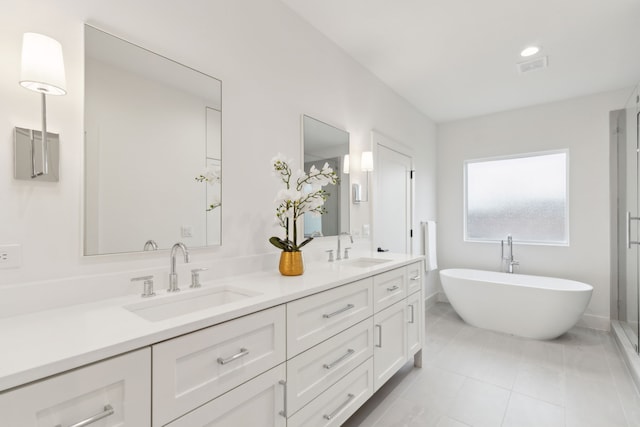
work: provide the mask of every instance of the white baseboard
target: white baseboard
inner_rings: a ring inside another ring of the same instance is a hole
[[[577,322],[576,326],[585,328],[598,330],[605,331],[610,331],[611,321],[608,317],[598,316],[590,314],[583,314],[582,318]]]
[[[439,302],[438,296],[439,292],[436,292],[431,295],[426,297],[424,301],[425,309],[426,310],[433,306],[438,302]]]

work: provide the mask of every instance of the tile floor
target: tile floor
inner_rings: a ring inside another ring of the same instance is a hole
[[[621,357],[611,334],[582,328],[574,328],[556,340],[548,341],[537,341],[479,329],[465,324],[447,303],[438,303],[427,311],[426,343],[423,352],[423,368],[419,369],[408,364],[386,384],[358,411],[342,426],[347,427],[431,427],[556,427],[640,427],[640,397]]]

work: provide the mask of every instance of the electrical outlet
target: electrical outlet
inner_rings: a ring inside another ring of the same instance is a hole
[[[193,226],[187,225],[183,225],[185,226],[181,226],[181,237],[186,238],[193,237]]]
[[[4,269],[11,268],[19,268],[21,265],[21,245],[17,244],[9,244],[7,245],[0,245],[0,268]]]

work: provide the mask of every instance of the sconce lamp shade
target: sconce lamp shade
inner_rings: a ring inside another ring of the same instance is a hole
[[[362,171],[366,171],[368,172],[373,171],[373,156],[371,151],[363,151],[361,157],[361,169]]]
[[[66,83],[64,66],[61,43],[45,35],[34,33],[26,33],[23,35],[22,58],[20,85],[28,89],[49,95],[62,95],[66,94]]]
[[[343,174],[349,174],[350,170],[350,158],[349,154],[345,154],[343,158]]]

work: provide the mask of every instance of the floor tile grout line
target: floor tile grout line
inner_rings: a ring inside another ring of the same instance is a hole
[[[503,426],[505,421],[506,416],[510,405],[511,404],[511,400],[513,396],[513,392],[511,391],[510,390],[509,398],[503,412],[502,418],[500,424],[500,426]]]

